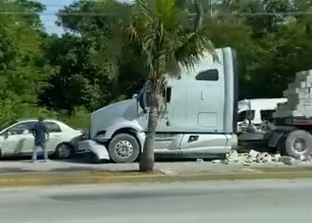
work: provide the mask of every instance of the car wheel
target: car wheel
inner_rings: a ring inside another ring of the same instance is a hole
[[[57,158],[60,159],[67,159],[71,158],[73,154],[73,150],[72,146],[66,143],[63,143],[59,144],[56,148],[56,149],[55,153]]]
[[[290,132],[287,137],[285,143],[284,150],[284,154],[295,158],[298,158],[311,156],[312,152],[312,136],[309,132],[302,130],[295,130],[291,132]]]
[[[140,153],[140,147],[138,142],[136,138],[132,135],[123,133],[124,134],[119,134],[113,137],[113,138],[109,144],[108,149],[108,150],[110,157],[114,162],[119,163],[130,163],[136,161]]]

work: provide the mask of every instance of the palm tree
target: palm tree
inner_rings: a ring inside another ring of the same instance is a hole
[[[157,126],[157,122],[161,113],[161,93],[163,89],[163,85],[166,75],[175,75],[179,74],[181,66],[188,68],[192,68],[198,59],[202,56],[205,51],[214,54],[214,47],[208,37],[208,28],[203,23],[202,9],[201,9],[200,0],[135,0],[131,5],[130,20],[121,27],[123,37],[125,37],[127,46],[133,49],[135,57],[140,58],[146,67],[151,90],[151,103],[150,107],[146,138],[140,162],[140,171],[152,171],[154,166],[154,148],[155,131]]]

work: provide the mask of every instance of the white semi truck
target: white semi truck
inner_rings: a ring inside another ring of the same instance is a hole
[[[182,72],[178,78],[167,78],[166,85],[165,99],[166,107],[165,113],[159,120],[156,132],[155,149],[155,156],[160,155],[180,157],[205,158],[209,158],[224,157],[231,149],[237,145],[236,129],[236,125],[238,93],[238,75],[236,71],[236,55],[234,50],[228,47],[227,48],[217,49],[218,60],[214,60],[212,56],[207,53],[196,65],[194,69],[188,70],[182,68]],[[113,104],[102,108],[92,113],[90,120],[89,139],[105,146],[112,161],[119,163],[133,162],[138,159],[142,151],[145,138],[145,134],[148,118],[148,112],[143,111],[148,109],[148,92],[143,89],[143,100],[139,101],[136,97]]]

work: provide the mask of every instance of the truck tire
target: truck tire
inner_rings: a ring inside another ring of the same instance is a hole
[[[290,132],[287,136],[284,147],[284,151],[282,154],[296,158],[307,157],[312,155],[312,136],[309,132],[302,130],[295,130]]]
[[[125,133],[121,133],[114,136],[110,143],[109,142],[108,150],[110,157],[114,162],[119,163],[131,163],[135,161],[136,161],[139,156],[140,152],[140,148],[139,144],[137,140],[134,136]]]

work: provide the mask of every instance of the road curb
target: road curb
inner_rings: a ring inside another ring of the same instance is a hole
[[[172,173],[166,174],[162,171],[156,171],[152,173],[126,172],[103,172],[99,171],[83,172],[52,173],[54,172],[38,173],[8,174],[0,176],[0,187],[14,187],[37,186],[62,185],[85,184],[104,184],[127,183],[161,182],[192,181],[223,180],[247,180],[270,179],[303,179],[312,178],[312,170],[269,171],[265,171],[247,171],[219,173],[213,172],[197,172],[181,174],[177,173]]]

